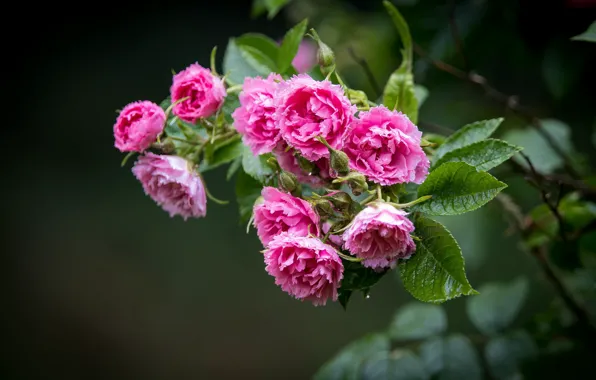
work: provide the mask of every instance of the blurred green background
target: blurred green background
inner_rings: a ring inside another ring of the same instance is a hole
[[[365,89],[372,98],[375,91],[350,55],[348,47],[367,60],[381,85],[399,62],[399,41],[380,1],[325,1],[295,0],[274,19],[250,18],[251,2],[149,1],[137,6],[99,2],[89,9],[51,5],[37,9],[37,16],[4,33],[11,71],[6,72],[9,100],[4,102],[7,136],[2,141],[5,156],[3,209],[5,253],[4,344],[2,379],[184,379],[213,378],[306,379],[345,344],[367,332],[385,329],[397,307],[412,300],[392,273],[384,278],[367,299],[355,296],[346,312],[336,303],[319,309],[291,298],[277,288],[264,269],[257,236],[238,223],[236,205],[221,206],[209,202],[208,219],[183,221],[169,216],[146,197],[128,167],[120,168],[121,155],[113,146],[112,127],[119,109],[131,101],[145,99],[159,102],[168,95],[172,69],[179,71],[195,61],[207,66],[212,46],[218,45],[220,62],[227,39],[252,30],[279,39],[286,29],[307,16],[335,53],[350,86]],[[462,35],[467,64],[504,92],[516,95],[542,117],[558,118],[567,124],[576,150],[587,167],[596,163],[593,141],[595,123],[596,44],[568,41],[596,19],[594,1],[556,1],[470,0],[456,2],[454,16]],[[530,298],[516,323],[547,307],[554,295],[530,257],[518,248],[518,237],[507,232],[509,226],[496,202],[468,215],[444,219],[464,250],[470,281],[476,287],[488,281],[512,279],[523,273],[531,282]],[[415,79],[431,92],[420,113],[421,125],[437,124],[454,130],[469,122],[485,118],[506,116],[502,132],[524,126],[524,122],[484,96],[482,91],[434,69],[427,61],[417,59]],[[454,5],[444,1],[395,0],[411,27],[414,40],[434,57],[463,67],[448,26]],[[541,201],[535,191],[505,170],[494,174],[510,184],[509,192],[528,209]],[[225,170],[217,170],[204,176],[211,191],[217,198],[234,200],[233,184],[225,181]],[[451,331],[473,331],[465,316],[463,298],[446,303]]]

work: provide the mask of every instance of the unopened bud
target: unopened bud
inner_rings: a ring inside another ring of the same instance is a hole
[[[287,191],[287,192],[291,193],[297,189],[299,185],[297,178],[295,175],[289,172],[285,171],[281,171],[279,175],[279,184],[283,190]]]
[[[331,73],[335,68],[335,56],[333,52],[330,47],[323,42],[321,40],[317,33],[314,29],[311,29],[312,36],[318,44],[317,57],[317,61],[324,76]]]
[[[281,169],[277,160],[275,157],[269,157],[266,162],[267,165],[275,172],[277,172],[281,170]]]
[[[332,169],[336,171],[340,175],[345,175],[349,173],[349,161],[348,156],[344,152],[337,150],[333,149],[329,149],[330,155],[330,165]]]
[[[319,47],[317,53],[317,61],[321,69],[321,72],[326,75],[335,69],[335,57],[333,51],[326,44],[319,40],[318,43]]]

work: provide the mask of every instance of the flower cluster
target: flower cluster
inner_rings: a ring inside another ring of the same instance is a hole
[[[164,131],[170,110],[180,120],[195,123],[198,119],[210,117],[218,111],[224,102],[226,91],[222,80],[207,69],[195,63],[184,70],[174,75],[170,91],[172,106],[166,110],[151,101],[139,101],[128,104],[120,113],[114,126],[115,147],[124,152],[137,152],[142,154],[134,165],[132,172],[141,183],[145,193],[172,216],[178,215],[185,219],[192,217],[204,217],[206,213],[206,191],[204,184],[193,163],[186,159],[177,155],[155,154],[147,150],[158,141]]]
[[[275,156],[280,169],[294,174],[298,181],[314,188],[337,184],[345,180],[353,188],[360,184],[360,190],[368,188],[367,180],[382,187],[410,182],[421,183],[428,173],[429,161],[421,147],[421,132],[404,114],[379,106],[358,112],[341,87],[327,80],[317,81],[305,74],[296,75],[286,80],[276,73],[264,78],[246,78],[239,96],[240,106],[232,115],[235,127],[255,155],[270,153]],[[380,199],[370,203],[360,212],[342,213],[338,201],[339,196],[349,205],[356,202],[345,192],[329,192],[323,196],[306,200],[288,192],[265,186],[254,210],[253,223],[263,244],[268,273],[276,278],[276,283],[296,298],[312,300],[315,305],[325,304],[327,298],[336,301],[343,274],[342,259],[359,261],[365,267],[380,271],[395,267],[398,259],[406,259],[415,251],[415,244],[411,234],[414,228],[405,211]],[[332,226],[339,222],[348,225],[343,233]]]
[[[205,152],[240,138],[254,156],[268,154],[274,175],[268,178],[253,209],[253,223],[264,248],[265,269],[283,290],[298,299],[311,301],[315,305],[325,305],[328,300],[337,301],[342,284],[346,262],[353,261],[373,272],[382,272],[394,267],[399,259],[406,259],[415,252],[414,226],[396,197],[390,198],[388,186],[423,182],[429,171],[429,161],[421,147],[421,133],[405,114],[379,106],[359,108],[348,97],[344,88],[326,79],[319,81],[304,73],[285,78],[275,72],[266,77],[245,78],[244,83],[236,86],[239,106],[227,115],[222,115],[225,98],[234,93],[215,72],[195,63],[173,76],[169,100],[163,107],[148,101],[130,103],[121,111],[114,126],[115,145],[120,151],[140,154],[131,170],[147,194],[171,216],[180,215],[183,219],[205,217],[209,194],[198,170],[207,156]],[[167,127],[176,127],[179,134],[171,132]],[[313,190],[303,193],[303,185]]]

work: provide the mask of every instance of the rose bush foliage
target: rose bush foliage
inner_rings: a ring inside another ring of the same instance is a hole
[[[262,254],[266,270],[281,289],[297,299],[310,301],[317,306],[338,300],[345,308],[353,292],[367,293],[383,275],[398,268],[405,288],[415,297],[426,302],[439,302],[475,292],[467,280],[460,248],[443,226],[433,221],[433,226],[444,239],[438,239],[415,226],[425,225],[426,215],[452,215],[474,210],[492,199],[506,186],[486,171],[486,161],[502,162],[511,157],[497,151],[481,151],[472,144],[487,139],[500,123],[500,119],[477,122],[446,138],[433,139],[417,126],[418,100],[414,97],[411,38],[407,26],[395,8],[385,3],[404,44],[402,64],[387,82],[382,99],[369,99],[364,92],[349,87],[336,68],[335,54],[304,21],[289,30],[280,43],[262,35],[250,34],[230,39],[223,60],[223,75],[216,69],[214,48],[210,69],[195,62],[173,76],[169,96],[159,105],[148,101],[131,103],[121,111],[114,126],[115,146],[122,151],[138,155],[132,170],[146,193],[171,216],[178,215],[185,219],[206,217],[207,198],[216,203],[222,203],[210,194],[200,174],[229,163],[227,178],[238,177],[237,192],[242,216],[248,217],[263,245]],[[465,156],[483,153],[487,160],[477,164]],[[306,33],[313,41],[302,41]]]

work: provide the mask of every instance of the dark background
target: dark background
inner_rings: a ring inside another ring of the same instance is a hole
[[[397,307],[412,300],[393,275],[386,276],[366,300],[356,296],[346,313],[337,303],[320,308],[294,300],[279,290],[264,270],[258,239],[237,222],[235,203],[223,207],[209,202],[208,219],[192,220],[171,219],[145,195],[127,167],[119,168],[122,155],[113,146],[112,127],[119,109],[131,101],[145,99],[159,102],[168,95],[172,69],[179,71],[195,61],[207,67],[211,48],[218,45],[220,61],[228,38],[252,30],[278,38],[294,23],[300,8],[290,8],[273,20],[250,18],[250,1],[198,1],[193,2],[87,3],[42,5],[14,4],[3,27],[5,82],[2,198],[4,260],[2,364],[0,375],[7,379],[64,379],[309,378],[317,368],[348,342],[370,331],[385,329]],[[560,118],[570,124],[575,145],[594,162],[594,147],[589,144],[594,125],[595,44],[569,43],[568,38],[584,31],[594,18],[594,8],[578,8],[579,1],[489,1],[484,14],[466,39],[467,53],[476,69],[506,92],[516,94],[545,116]],[[465,251],[470,280],[474,286],[493,280],[507,280],[524,273],[531,279],[531,296],[518,322],[549,303],[553,294],[531,259],[518,249],[516,236],[506,236],[507,223],[492,204],[479,211],[447,221]],[[482,93],[439,72],[418,66],[417,76],[432,94],[421,110],[421,120],[454,128],[483,117],[508,116],[503,108],[482,97]],[[449,25],[444,1],[422,2],[402,9],[421,45],[431,40],[431,30]],[[550,96],[538,69],[549,48],[561,53],[563,77],[574,76],[564,97]],[[325,12],[362,12],[363,19],[375,14],[387,29],[391,27],[378,2],[332,2],[311,9],[313,22],[324,22]],[[392,39],[387,56],[371,56],[371,66],[378,67],[378,81],[383,82],[398,62],[398,44]],[[210,172],[204,177],[215,197],[233,200],[234,192],[223,171]],[[446,304],[452,331],[471,331],[464,317],[463,298]],[[510,191],[531,206],[540,200],[532,190],[512,179]],[[450,46],[442,57],[458,64]],[[521,122],[513,118],[506,127],[514,128]],[[364,82],[355,73],[353,83]]]

